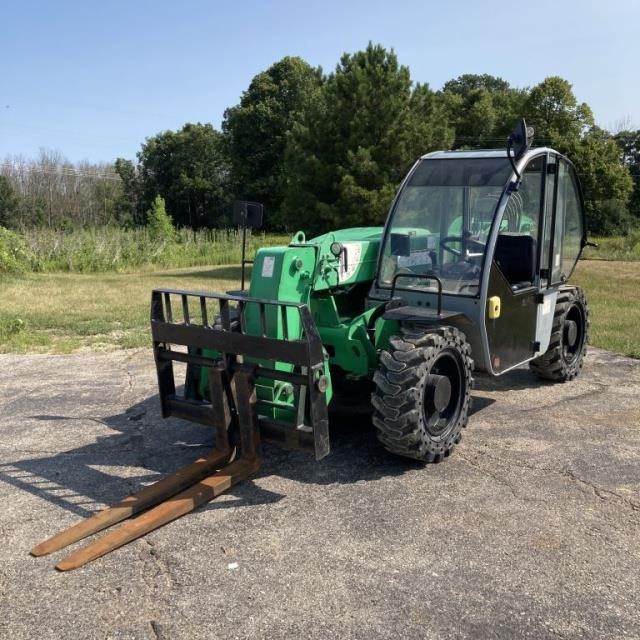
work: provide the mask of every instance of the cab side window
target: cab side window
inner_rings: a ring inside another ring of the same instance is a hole
[[[512,194],[507,205],[500,229],[501,233],[528,235],[537,241],[542,193],[544,157],[540,156],[530,161],[524,170],[519,190]]]
[[[531,160],[524,169],[519,190],[511,193],[503,215],[494,253],[494,259],[506,279],[514,291],[520,291],[533,286],[536,274],[538,235],[543,183],[544,157],[540,156]]]
[[[562,246],[560,251],[559,274],[560,279],[566,279],[571,275],[581,251],[584,232],[582,207],[577,184],[573,168],[566,162],[562,160],[559,167],[558,202],[558,208],[562,214],[559,218],[563,220]],[[554,248],[554,254],[558,253]],[[556,267],[554,262],[554,272]]]

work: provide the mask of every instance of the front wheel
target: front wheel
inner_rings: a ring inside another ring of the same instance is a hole
[[[583,290],[579,287],[566,287],[559,289],[555,310],[548,351],[530,362],[531,369],[541,378],[558,382],[564,382],[574,379],[582,369],[587,348],[589,325],[589,311],[587,301]]]
[[[381,351],[378,371],[374,375],[375,390],[372,396],[374,410],[373,419],[379,441],[391,453],[425,462],[437,462],[448,455],[460,440],[468,419],[473,365],[470,347],[463,333],[452,327],[439,327],[431,329],[403,327],[400,335],[391,338],[389,350]]]

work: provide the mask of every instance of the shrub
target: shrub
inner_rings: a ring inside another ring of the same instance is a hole
[[[29,270],[31,266],[33,256],[29,250],[22,236],[1,226],[0,229],[0,273],[22,273]]]
[[[594,236],[590,238],[596,242],[598,246],[597,248],[586,247],[584,253],[584,258],[589,259],[632,261],[640,260],[640,228],[623,235],[604,237]]]
[[[629,233],[633,225],[633,220],[624,201],[613,199],[600,201],[595,203],[595,212],[591,215],[587,216],[588,228],[589,232],[595,235],[602,236],[610,236]]]
[[[9,338],[25,331],[26,327],[26,323],[22,318],[14,316],[0,316],[0,341],[4,342],[9,339]]]

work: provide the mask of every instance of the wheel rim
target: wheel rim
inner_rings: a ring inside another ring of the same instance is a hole
[[[585,339],[585,330],[584,313],[580,305],[575,304],[570,307],[565,318],[563,329],[562,354],[565,361],[568,365],[574,364],[579,358],[583,348]]]
[[[423,402],[423,416],[426,429],[431,436],[435,438],[443,437],[457,423],[461,410],[462,401],[465,389],[464,367],[459,354],[453,350],[445,350],[438,355],[432,365],[426,380]]]

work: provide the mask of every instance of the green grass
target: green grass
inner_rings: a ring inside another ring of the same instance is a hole
[[[599,261],[580,261],[571,282],[582,286],[586,292],[591,314],[590,343],[595,346],[640,359],[640,262],[631,262]]]
[[[121,274],[77,274],[73,273],[39,274],[0,277],[1,302],[0,311],[0,352],[45,352],[64,353],[85,348],[100,350],[145,346],[150,345],[149,321],[150,291],[155,287],[162,287],[217,291],[239,288],[240,270],[239,266],[219,266],[210,268],[194,268],[168,271]]]
[[[588,260],[602,260],[635,261],[640,260],[640,230],[636,230],[624,236],[601,237],[590,238],[599,245],[597,248],[587,247],[584,252],[584,258]]]
[[[224,291],[238,287],[240,274],[239,266],[219,266],[207,268],[194,268],[153,272],[92,274],[62,273],[47,273],[0,277],[0,352],[68,352],[80,349],[100,350],[150,345],[149,324],[150,289],[163,286],[201,290]],[[640,262],[581,261],[572,281],[583,286],[586,290],[591,310],[591,344],[640,359]]]

